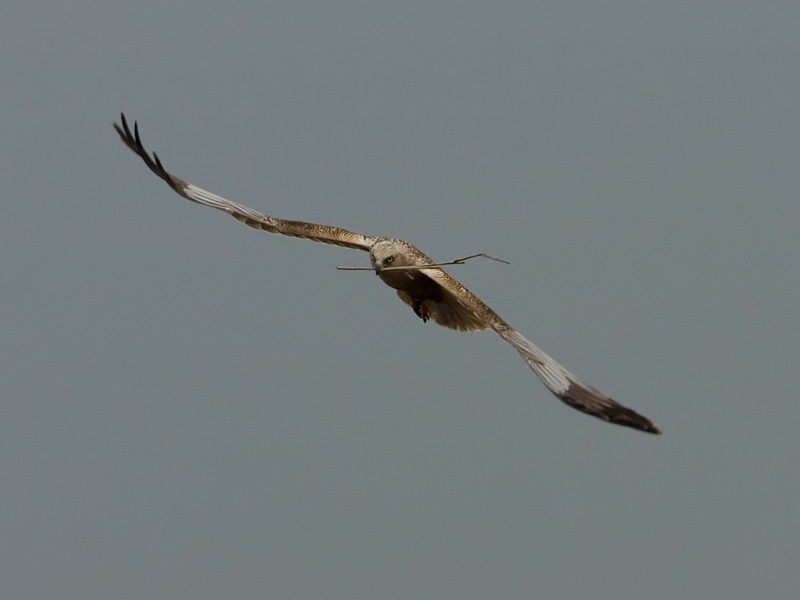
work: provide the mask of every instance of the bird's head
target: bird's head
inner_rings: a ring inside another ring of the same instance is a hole
[[[402,266],[408,264],[405,258],[404,249],[398,240],[382,240],[374,245],[370,251],[370,259],[372,267],[375,269],[376,274],[380,273],[381,269],[392,266]]]

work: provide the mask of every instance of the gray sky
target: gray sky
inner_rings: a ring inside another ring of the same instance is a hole
[[[800,152],[800,5],[796,2],[363,2],[143,2],[132,3],[60,2],[4,3],[0,8],[0,171],[2,178],[0,301],[0,597],[11,599],[489,598],[706,599],[796,598],[800,590],[800,401],[798,397]],[[119,142],[110,124],[122,109],[139,121],[145,143],[176,175],[269,214],[405,238],[439,261],[484,251],[513,263],[474,262],[449,271],[534,342],[588,382],[652,419],[665,433],[660,438],[603,423],[561,405],[505,343],[492,333],[461,334],[423,323],[370,273],[338,273],[336,265],[367,265],[362,253],[259,233],[175,195]]]

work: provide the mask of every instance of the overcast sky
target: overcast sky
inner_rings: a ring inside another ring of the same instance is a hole
[[[800,591],[800,401],[798,390],[800,267],[800,3],[780,2],[499,1],[119,2],[43,1],[0,5],[0,311],[0,597],[7,599],[122,599],[382,598],[709,599],[797,598]],[[423,322],[371,273],[336,271],[338,265],[367,266],[365,253],[257,232],[176,195],[121,144],[111,126],[121,110],[139,123],[143,140],[177,176],[266,213],[406,239],[439,261],[485,251],[512,264],[474,261],[449,271],[522,333],[582,378],[654,421],[662,437],[603,423],[559,403],[508,345],[492,333],[457,333]]]

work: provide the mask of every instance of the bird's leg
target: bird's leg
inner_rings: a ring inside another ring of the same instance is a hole
[[[423,302],[415,298],[412,298],[412,308],[416,315],[423,320],[424,324],[429,320],[430,316],[428,312],[427,307],[424,306]]]

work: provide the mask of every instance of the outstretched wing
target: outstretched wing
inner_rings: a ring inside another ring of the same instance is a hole
[[[566,404],[580,411],[609,422],[637,429],[654,434],[663,433],[649,419],[618,403],[592,386],[582,381],[514,329],[500,330],[496,329],[499,335],[515,348],[531,368],[554,394]]]
[[[475,329],[485,329],[491,327],[518,352],[543,383],[562,401],[573,408],[602,420],[654,434],[662,433],[649,419],[618,403],[592,386],[582,381],[538,347],[515,330],[490,308],[460,283],[440,269],[420,269],[423,273],[440,285],[445,291],[444,299],[449,302],[456,302],[460,305],[449,309],[453,312],[469,312],[473,317],[470,322],[476,320],[485,325],[472,327]]]
[[[148,168],[165,181],[176,192],[188,200],[223,211],[251,227],[273,233],[296,237],[349,248],[368,251],[378,238],[370,237],[336,227],[281,219],[260,213],[246,206],[233,202],[187,182],[166,171],[156,153],[151,158],[143,146],[138,133],[138,123],[134,122],[134,133],[130,132],[125,115],[121,113],[121,126],[115,123],[113,125],[123,142],[144,161]]]

